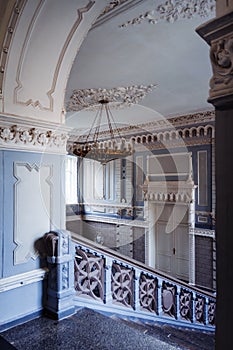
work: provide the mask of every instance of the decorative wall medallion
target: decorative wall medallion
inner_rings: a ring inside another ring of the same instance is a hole
[[[147,86],[141,85],[134,85],[126,87],[120,87],[108,89],[101,88],[95,89],[78,89],[74,90],[72,95],[69,100],[67,104],[67,111],[79,111],[83,109],[94,110],[98,107],[100,100],[107,99],[110,103],[112,107],[124,107],[136,104],[155,88],[158,85],[152,84]]]
[[[144,20],[151,24],[155,24],[159,22],[164,20],[170,23],[174,23],[176,21],[180,19],[190,19],[197,16],[204,17],[211,16],[209,15],[214,15],[215,7],[215,0],[169,0],[164,3],[162,3],[152,10],[138,16],[126,22],[119,26],[119,27],[123,28],[129,25],[134,25],[142,23]]]

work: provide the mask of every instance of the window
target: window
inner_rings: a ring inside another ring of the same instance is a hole
[[[66,162],[65,181],[65,192],[66,204],[72,204],[77,203],[77,157],[70,156],[66,156]]]

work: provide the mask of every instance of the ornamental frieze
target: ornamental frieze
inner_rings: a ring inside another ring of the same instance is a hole
[[[66,153],[66,146],[68,138],[67,132],[60,130],[47,130],[42,128],[38,128],[15,125],[0,125],[0,148],[15,149],[19,150],[40,151],[51,153]]]

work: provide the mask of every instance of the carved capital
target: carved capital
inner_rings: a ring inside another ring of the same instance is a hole
[[[232,104],[233,102],[233,32],[228,36],[215,41],[211,42],[210,55],[211,64],[212,64],[213,75],[210,81],[210,94],[209,101],[213,101],[217,98],[232,95]]]
[[[208,102],[212,103],[216,107],[221,108],[225,108],[229,106],[233,106],[233,20],[232,22],[233,12],[231,12],[221,17],[219,17],[202,25],[196,29],[197,33],[210,45],[210,58],[212,67],[213,75],[210,81],[210,89]]]

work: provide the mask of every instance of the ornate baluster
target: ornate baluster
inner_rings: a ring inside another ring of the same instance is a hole
[[[188,320],[192,322],[193,318],[193,309],[192,305],[193,297],[191,291],[187,290],[186,290],[183,288],[181,288],[180,291],[180,295],[179,299],[180,305],[179,304],[180,317],[184,319]]]
[[[215,319],[216,307],[216,303],[212,300],[209,299],[208,308],[208,322],[210,325],[214,325],[215,323]]]
[[[169,316],[176,318],[177,316],[177,299],[179,296],[179,295],[176,291],[176,286],[164,281],[163,280],[162,291],[162,308],[164,313]],[[178,305],[179,307],[179,303],[178,301]]]
[[[141,273],[140,282],[140,304],[142,308],[151,312],[157,312],[157,279],[151,276]]]
[[[104,259],[96,254],[92,254],[87,250],[85,251],[76,247],[75,266],[75,290],[77,291],[77,295],[81,296],[86,295],[94,299],[103,301],[104,297],[104,284],[103,286],[104,278],[104,268],[103,270],[104,263]]]
[[[112,283],[111,282],[112,288],[112,295],[113,301],[114,301],[128,307],[133,307],[134,301],[134,292],[133,288],[134,270],[124,266],[117,263],[113,263],[112,266],[112,279],[111,277]]]
[[[206,322],[206,318],[205,320],[206,315],[205,304],[205,298],[199,295],[196,295],[195,302],[195,318],[196,322],[197,322],[205,324]]]

